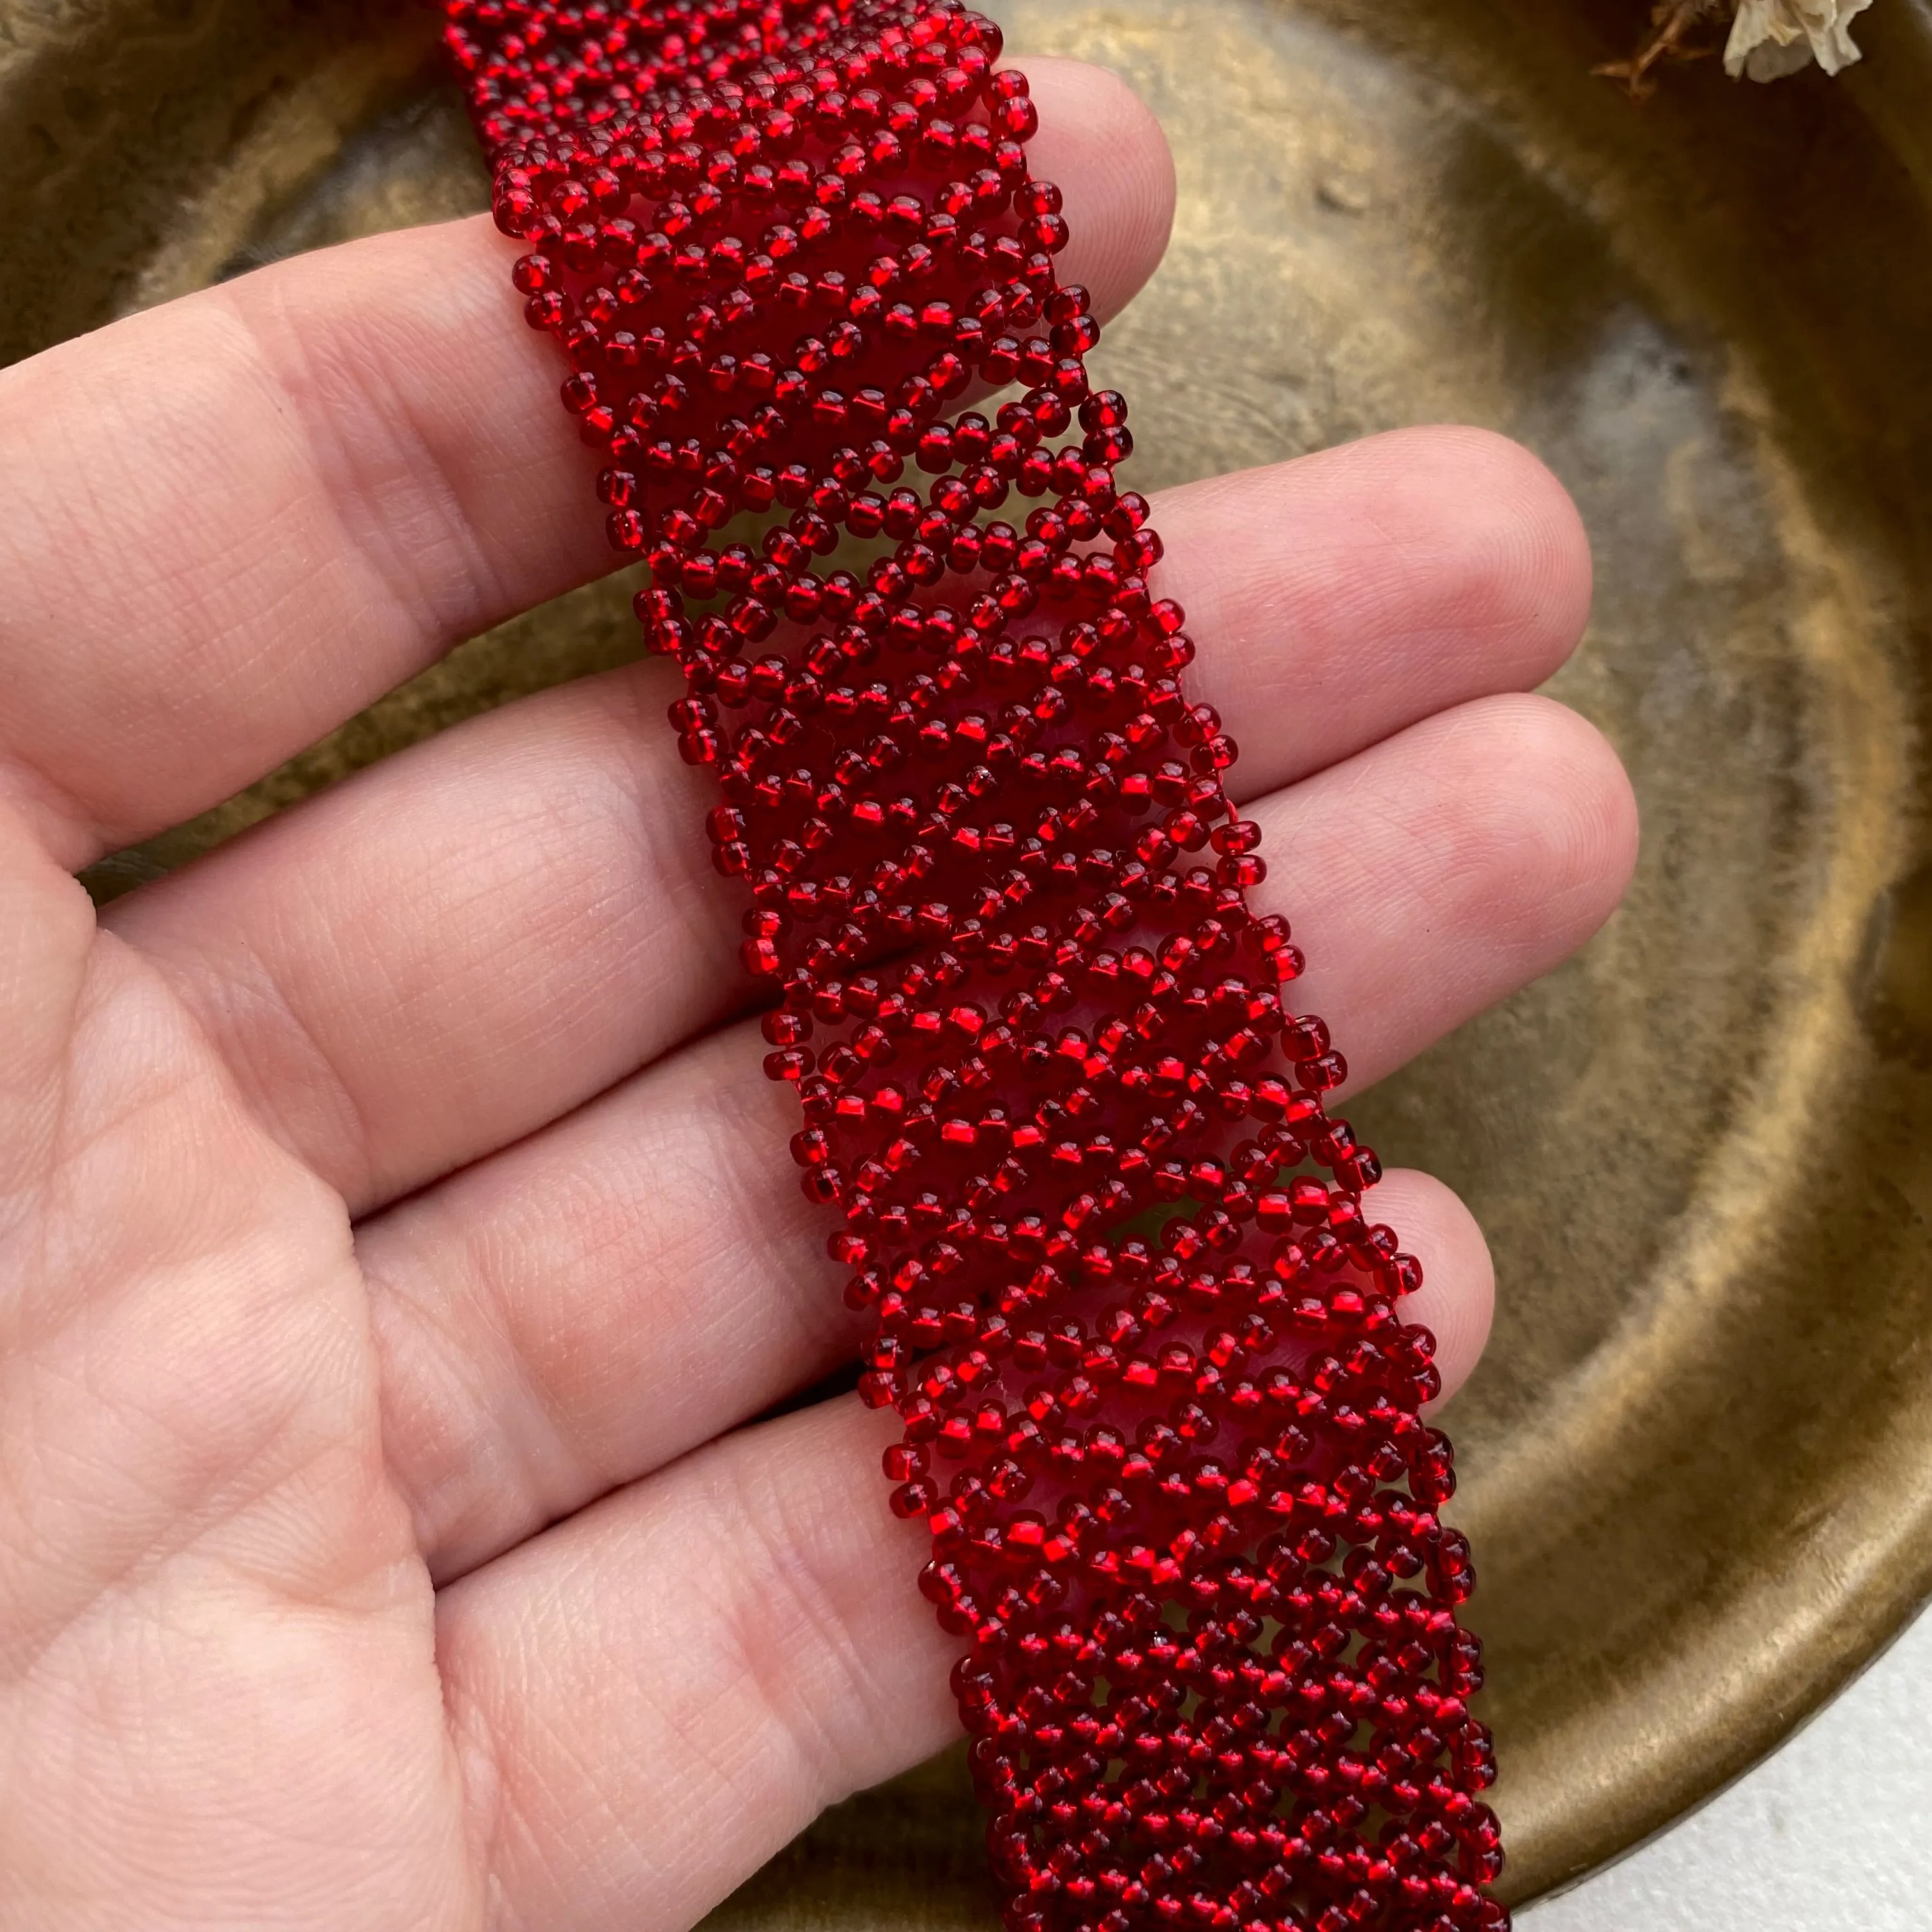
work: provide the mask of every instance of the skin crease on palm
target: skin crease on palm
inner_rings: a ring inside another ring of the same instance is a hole
[[[708,868],[703,781],[676,760],[659,663],[531,698],[394,758],[95,917],[74,870],[242,786],[465,637],[608,568],[587,454],[557,404],[552,348],[518,322],[502,239],[482,220],[351,244],[122,322],[0,376],[0,1928],[676,1929],[691,1924],[830,1802],[921,1760],[954,1736],[944,1638],[914,1587],[925,1532],[890,1516],[878,1462],[892,1425],[850,1397],[754,1421],[848,1356],[855,1341],[783,1145],[789,1096],[766,1084],[732,960],[739,905]],[[1586,543],[1568,499],[1532,457],[1486,434],[1420,429],[1169,494],[1155,506],[1168,551],[1159,579],[1205,643],[1193,676],[1244,746],[1237,789],[1266,830],[1265,908],[1288,910],[1313,964],[1305,989],[1366,1082],[1564,958],[1617,904],[1636,847],[1628,784],[1592,728],[1532,691],[1575,646],[1590,598]],[[1064,269],[1118,310],[1159,261],[1173,206],[1170,159],[1147,111],[1096,70],[1039,63],[1037,169],[1064,185],[1076,237]],[[1468,1376],[1489,1325],[1490,1263],[1468,1212],[1438,1183],[1396,1172],[1375,1199],[1429,1271],[1412,1312],[1437,1331],[1448,1386]]]

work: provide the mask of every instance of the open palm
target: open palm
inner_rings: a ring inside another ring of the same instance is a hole
[[[95,916],[72,871],[246,784],[460,639],[607,567],[585,452],[556,404],[550,347],[517,325],[501,238],[476,221],[313,256],[104,330],[0,374],[0,1922],[6,1928],[682,1928],[830,1802],[919,1760],[951,1735],[948,1648],[914,1587],[925,1532],[886,1512],[877,1465],[889,1424],[848,1398],[744,1426],[849,1356],[854,1340],[783,1150],[790,1096],[766,1084],[734,961],[737,912],[697,832],[706,782],[676,760],[662,664],[584,681],[448,732]],[[1194,677],[1245,747],[1238,776],[1313,966],[1308,993],[1369,1081],[1568,954],[1615,904],[1632,860],[1634,820],[1616,761],[1586,724],[1527,692],[1574,646],[1588,603],[1588,555],[1568,499],[1533,460],[1492,436],[1418,431],[1174,493],[1156,507],[1168,550],[1161,580],[1208,642]],[[1036,68],[1040,170],[1065,184],[1076,239],[1065,266],[1117,309],[1158,260],[1172,202],[1168,157],[1145,111],[1094,70]],[[1430,1272],[1415,1312],[1438,1332],[1446,1384],[1466,1376],[1486,1331],[1491,1278],[1480,1234],[1444,1189],[1396,1173],[1377,1202]]]

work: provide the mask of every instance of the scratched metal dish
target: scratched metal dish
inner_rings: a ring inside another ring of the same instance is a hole
[[[1159,110],[1180,158],[1180,214],[1168,262],[1102,357],[1136,400],[1142,487],[1270,460],[1388,425],[1449,418],[1494,424],[1538,448],[1576,493],[1596,541],[1600,591],[1588,644],[1552,687],[1606,729],[1631,766],[1644,809],[1645,854],[1628,907],[1580,961],[1440,1046],[1360,1106],[1384,1154],[1436,1168],[1472,1201],[1497,1251],[1502,1305],[1490,1356],[1450,1415],[1466,1475],[1456,1511],[1475,1543],[1515,1898],[1557,1885],[1664,1824],[1761,1754],[1886,1641],[1932,1581],[1932,868],[1925,865],[1927,657],[1932,620],[1932,5],[1888,0],[1858,23],[1869,58],[1844,80],[1736,88],[1708,66],[1677,70],[1640,112],[1587,69],[1629,47],[1646,9],[1626,0],[1007,0],[1017,47],[1085,53],[1124,70]],[[480,206],[482,178],[420,10],[364,0],[0,0],[1,360],[287,251]],[[720,1911],[733,1928],[988,1924],[973,1809],[952,1759],[835,1811]],[[96,871],[104,894],[183,860],[315,786],[472,710],[629,652],[622,590],[604,586],[481,638],[237,800]]]

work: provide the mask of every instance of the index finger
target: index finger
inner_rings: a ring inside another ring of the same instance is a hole
[[[482,217],[303,256],[122,322],[0,374],[0,782],[70,868],[186,818],[250,782],[466,637],[614,567],[591,489],[598,463],[556,400],[564,369],[551,344],[522,326],[507,280],[512,249]],[[1095,68],[1042,62],[1033,76],[1045,123],[1034,149],[1078,217],[1068,266],[1112,311],[1138,288],[1164,249],[1172,202],[1172,168],[1156,123],[1120,82]]]

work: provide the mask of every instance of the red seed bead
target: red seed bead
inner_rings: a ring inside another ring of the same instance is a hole
[[[679,662],[686,692],[670,710],[680,756],[714,775],[713,865],[748,890],[742,960],[767,988],[765,1070],[798,1095],[792,1154],[862,1329],[860,1395],[904,1425],[884,1460],[892,1510],[930,1535],[920,1587],[964,1653],[952,1676],[1011,1932],[1149,1932],[1167,1926],[1501,1932],[1492,1748],[1468,1706],[1482,1682],[1479,1644],[1456,1622],[1474,1581],[1468,1545],[1437,1514],[1455,1488],[1449,1444],[1420,1414],[1440,1388],[1432,1339],[1397,1312],[1422,1271],[1362,1203],[1381,1166],[1328,1106],[1347,1071],[1323,1024],[1286,1004],[1304,963],[1283,918],[1252,910],[1262,832],[1228,801],[1235,744],[1182,678],[1196,652],[1180,606],[1160,596],[1150,505],[1116,476],[1132,451],[1126,399],[1088,380],[1100,329],[1087,292],[1056,278],[1068,230],[1060,194],[1028,164],[1037,111],[993,23],[958,0],[446,0],[446,36],[493,166],[496,224],[524,246],[510,276],[530,321],[562,345],[564,401],[605,460],[597,488],[610,541],[650,572],[635,604],[648,649]],[[1015,381],[1024,392],[988,418],[975,395]]]

